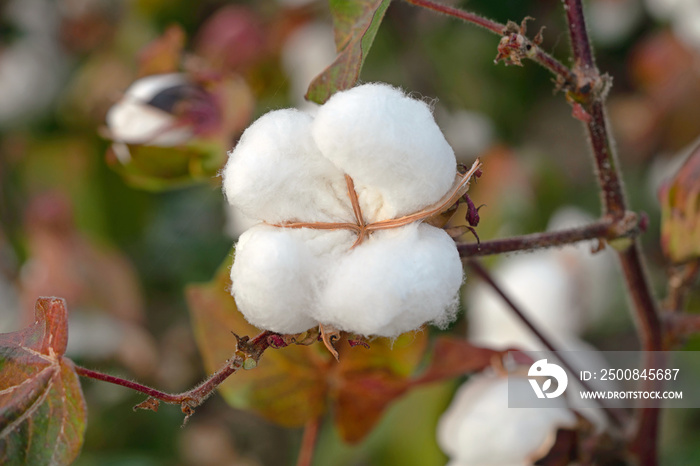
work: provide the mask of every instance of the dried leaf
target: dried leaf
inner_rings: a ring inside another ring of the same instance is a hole
[[[334,24],[336,48],[339,54],[334,62],[313,80],[306,95],[307,100],[321,104],[328,100],[334,92],[353,87],[359,78],[360,72],[382,20],[391,0],[329,0]]]
[[[33,325],[21,331],[0,335],[0,465],[17,465],[70,464],[80,452],[86,424],[86,409],[81,389],[72,362],[63,357],[67,342],[67,314],[64,300],[57,298],[40,298],[36,304],[36,320]]]
[[[486,348],[475,346],[462,339],[443,337],[436,340],[431,361],[426,371],[413,383],[427,383],[446,379],[482,370],[491,365],[493,359],[501,356],[501,352]]]
[[[673,178],[661,188],[660,193],[662,208],[661,244],[666,256],[674,263],[680,263],[700,258],[700,146],[697,146]]]

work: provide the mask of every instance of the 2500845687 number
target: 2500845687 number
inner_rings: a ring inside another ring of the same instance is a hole
[[[672,380],[676,380],[679,370],[680,369],[646,369],[642,370],[636,369],[602,369],[600,380],[612,381],[619,380]]]

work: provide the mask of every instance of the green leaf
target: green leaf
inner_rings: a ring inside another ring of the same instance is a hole
[[[68,334],[65,301],[59,298],[41,298],[36,302],[35,324],[21,331],[0,335],[0,464],[9,466],[20,465],[69,465],[78,455],[82,445],[86,422],[86,407],[78,379],[71,361],[64,357]]]
[[[358,80],[363,65],[387,9],[392,0],[329,0],[334,24],[336,48],[339,54],[334,62],[312,81],[305,99],[321,104],[327,101],[334,92],[353,87]]]

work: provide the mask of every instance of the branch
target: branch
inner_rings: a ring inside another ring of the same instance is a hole
[[[586,28],[581,0],[563,0],[566,13],[575,64],[574,73],[578,79],[575,93],[570,93],[566,96],[575,103],[583,106],[584,114],[581,118],[585,123],[594,155],[597,176],[603,195],[603,207],[605,213],[614,217],[621,217],[627,209],[626,200],[605,114],[603,103],[608,86],[597,70]],[[642,346],[645,351],[662,351],[662,329],[657,306],[644,271],[642,260],[637,242],[633,240],[630,245],[618,253],[632,302]],[[657,461],[657,445],[659,417],[659,410],[644,406],[632,443],[632,450],[643,464],[654,465]]]
[[[312,464],[318,438],[319,429],[322,421],[321,417],[310,419],[305,426],[300,449],[296,465],[299,466],[311,466]]]
[[[521,309],[517,305],[503,290],[495,281],[488,271],[476,260],[469,260],[468,264],[476,274],[492,288],[511,309],[520,320],[542,343],[549,351],[553,352],[567,371],[571,374],[577,374],[578,372],[562,355],[541,331],[532,323]],[[623,430],[625,426],[629,424],[629,420],[626,414],[622,411],[610,407],[605,400],[596,400],[614,425]],[[586,381],[580,380],[581,385],[588,391],[595,391]]]
[[[171,404],[180,404],[182,411],[186,416],[183,425],[187,422],[190,416],[194,413],[194,409],[202,404],[224,380],[241,368],[248,369],[255,367],[264,351],[275,343],[277,334],[265,331],[251,340],[247,337],[239,337],[234,334],[237,340],[237,348],[232,358],[227,361],[224,365],[207,379],[189,391],[177,394],[169,394],[138,383],[107,374],[95,371],[76,365],[75,368],[78,375],[119,385],[148,395],[147,399],[133,408],[135,409],[149,409],[157,412],[160,402]]]
[[[407,3],[456,18],[466,22],[471,23],[486,29],[504,38],[508,38],[507,42],[517,45],[516,55],[511,62],[515,64],[520,64],[520,59],[528,58],[543,66],[555,75],[560,86],[567,88],[577,81],[571,70],[539,47],[540,33],[533,42],[525,36],[524,21],[520,29],[516,30],[512,27],[513,23],[505,25],[485,18],[477,14],[429,0],[403,0]]]
[[[633,237],[644,231],[646,227],[646,215],[639,216],[632,212],[628,212],[623,218],[617,219],[606,217],[587,225],[579,227],[550,232],[537,233],[504,239],[472,243],[458,243],[457,247],[461,257],[465,258],[499,254],[517,251],[530,251],[545,248],[556,247],[564,245],[593,239],[610,240],[626,237]]]

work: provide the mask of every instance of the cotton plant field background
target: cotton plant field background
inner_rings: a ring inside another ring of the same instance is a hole
[[[492,277],[515,300],[546,341],[563,350],[700,350],[697,288],[700,136],[700,8],[694,0],[590,0],[583,3],[588,35],[583,35],[576,0],[352,1],[7,0],[0,3],[0,333],[11,333],[34,324],[37,300],[48,295],[66,299],[38,301],[42,326],[0,338],[0,458],[11,464],[34,464],[7,451],[31,451],[14,423],[16,403],[1,386],[26,369],[34,380],[48,359],[57,363],[73,404],[69,415],[73,435],[57,441],[56,456],[37,463],[116,466],[317,464],[380,465],[502,464],[522,450],[520,463],[567,464],[572,458],[604,464],[664,464],[700,463],[700,414],[694,409],[637,410],[626,439],[608,433],[617,420],[601,409],[586,418],[565,407],[538,414],[497,410],[480,418],[469,413],[494,404],[499,392],[498,360],[507,348],[540,349],[544,344],[487,285]],[[233,244],[254,222],[225,202],[220,171],[246,127],[271,110],[294,107],[313,114],[336,91],[382,81],[425,103],[454,151],[469,196],[438,225],[456,239],[466,275],[454,321],[444,329],[429,326],[391,341],[321,329],[293,336],[256,330],[238,311],[230,294]],[[198,402],[172,395],[191,389],[231,358],[237,370],[201,405],[214,383],[189,393]],[[592,128],[605,196],[601,194],[585,127]],[[8,354],[31,341],[33,352],[18,367]],[[626,200],[609,176],[617,167],[622,174]],[[530,443],[513,434],[518,428],[542,434]],[[71,361],[76,363],[87,410],[83,411]],[[646,265],[634,266],[633,237]],[[606,111],[612,141],[599,131]],[[618,167],[601,155],[615,147]],[[156,387],[145,395],[120,386]],[[498,240],[549,231],[511,243]],[[649,284],[629,279],[643,269]],[[529,416],[547,419],[533,428]],[[48,411],[39,411],[37,421],[50,418]],[[557,246],[526,253],[540,244]]]

